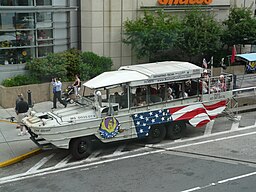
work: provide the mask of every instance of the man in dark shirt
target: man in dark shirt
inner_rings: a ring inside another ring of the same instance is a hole
[[[23,97],[20,97],[20,101],[18,102],[17,103],[15,108],[17,115],[17,121],[19,125],[20,129],[20,133],[17,135],[23,136],[21,135],[26,135],[27,133],[27,131],[25,127],[24,126],[21,121],[27,114],[29,107],[27,102],[25,101]]]

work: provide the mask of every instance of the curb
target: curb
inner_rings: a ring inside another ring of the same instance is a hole
[[[11,122],[7,120],[1,120],[0,118],[0,122],[2,122],[12,124],[17,124],[17,122]]]
[[[14,158],[8,160],[3,162],[0,162],[0,168],[1,168],[14,164],[27,158],[40,152],[41,152],[41,150],[43,149],[40,148],[36,149],[32,151],[27,153]]]

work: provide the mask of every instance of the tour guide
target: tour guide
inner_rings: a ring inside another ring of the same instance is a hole
[[[53,105],[52,109],[56,109],[57,107],[56,102],[57,104],[57,98],[59,102],[64,105],[65,108],[67,105],[67,103],[62,100],[61,97],[61,92],[62,84],[59,78],[54,78],[52,79],[53,91],[53,95],[54,93],[53,100]]]

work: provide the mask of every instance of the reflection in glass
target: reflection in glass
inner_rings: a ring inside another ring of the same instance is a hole
[[[15,19],[15,23],[16,29],[23,29],[30,28],[34,28],[34,14],[32,13],[17,13]]]
[[[49,53],[53,53],[53,47],[52,46],[49,46],[45,47],[39,47],[38,50],[38,57],[43,57],[49,54]]]
[[[15,16],[15,14],[13,13],[0,13],[0,29],[14,29],[15,27],[13,20],[13,19]]]
[[[52,0],[36,0],[36,5],[39,6],[52,5]]]
[[[33,6],[33,0],[1,0],[0,3],[1,6]]]

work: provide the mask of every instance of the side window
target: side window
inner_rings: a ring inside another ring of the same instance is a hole
[[[147,86],[137,86],[139,87],[134,87],[131,92],[131,107],[133,107],[146,106],[148,103],[148,91]]]
[[[165,98],[165,84],[156,84],[154,85],[149,85],[149,103],[155,103],[162,102]]]
[[[120,85],[119,87],[114,87],[116,88],[109,89],[109,102],[113,104],[113,106],[117,106],[118,104],[119,108],[120,109],[124,109],[128,108],[128,86],[124,85]]]

